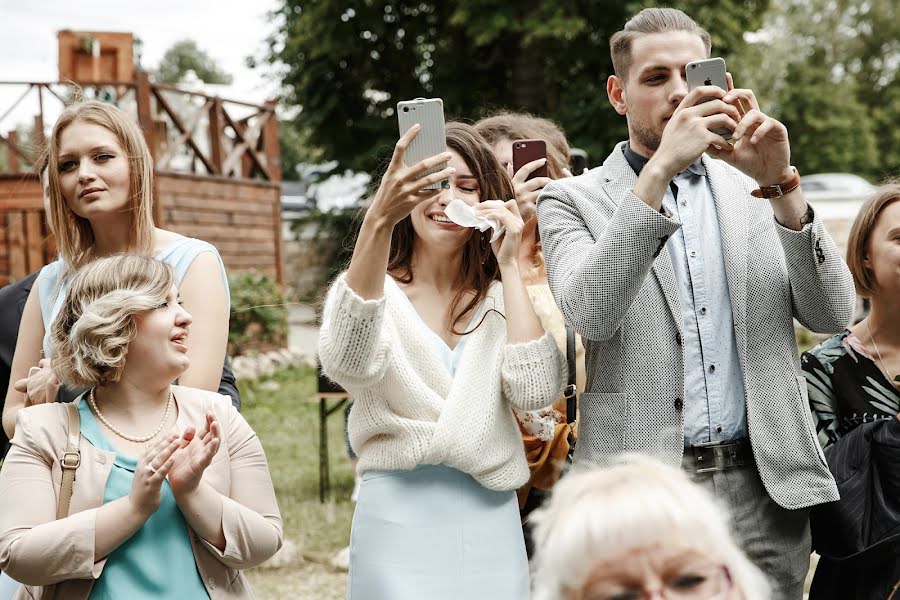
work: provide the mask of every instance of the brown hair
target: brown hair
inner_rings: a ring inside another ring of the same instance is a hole
[[[697,24],[693,19],[683,12],[677,9],[667,8],[646,8],[635,15],[626,23],[622,30],[615,33],[610,39],[610,52],[615,75],[624,81],[631,66],[632,60],[631,49],[633,41],[637,38],[649,34],[682,31],[698,35],[702,41],[708,56],[711,48],[711,42],[709,33]]]
[[[55,234],[60,258],[65,262],[67,273],[78,268],[92,259],[91,252],[95,237],[89,221],[75,214],[68,206],[62,195],[59,184],[59,147],[60,137],[64,130],[74,122],[81,121],[101,126],[112,133],[123,150],[128,161],[129,173],[129,193],[131,220],[129,230],[130,250],[139,253],[150,253],[154,226],[152,215],[152,191],[153,165],[151,156],[143,135],[137,123],[116,107],[102,101],[90,100],[71,105],[63,111],[53,127],[48,149],[49,167],[50,224]]]
[[[547,144],[547,163],[549,174],[552,179],[559,179],[565,177],[563,169],[568,168],[571,159],[570,154],[570,147],[563,131],[560,126],[549,120],[526,113],[504,112],[494,114],[475,123],[474,128],[491,146],[495,146],[500,140],[507,139],[511,141],[526,139],[543,139]]]
[[[456,328],[462,318],[481,303],[486,296],[492,282],[499,279],[499,267],[486,236],[473,228],[463,248],[460,274],[461,284],[460,290],[452,300],[448,317],[451,331],[459,335],[464,334]],[[493,153],[491,148],[472,126],[458,122],[447,122],[446,127],[446,142],[448,148],[457,152],[470,169],[478,183],[482,199],[501,199],[506,200],[514,198],[514,191],[510,180]],[[388,272],[401,283],[410,283],[413,279],[412,260],[415,249],[416,236],[413,227],[411,217],[408,216],[395,226],[392,234]],[[474,295],[460,311],[459,306],[466,294],[474,291]]]
[[[847,244],[847,264],[852,274],[857,291],[861,296],[869,298],[877,294],[877,283],[870,268],[865,265],[865,260],[869,252],[869,245],[872,233],[878,221],[880,215],[887,207],[900,199],[900,182],[893,182],[883,185],[878,188],[875,194],[864,203],[852,225]]]

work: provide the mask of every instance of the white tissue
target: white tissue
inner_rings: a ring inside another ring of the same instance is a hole
[[[453,199],[443,211],[449,219],[456,224],[464,227],[475,228],[482,232],[487,230],[493,228],[494,232],[489,243],[495,242],[503,233],[505,229],[496,219],[488,219],[477,216],[474,211],[472,206],[460,199]],[[480,204],[487,206],[494,206],[503,207],[505,202],[498,200],[486,200]]]

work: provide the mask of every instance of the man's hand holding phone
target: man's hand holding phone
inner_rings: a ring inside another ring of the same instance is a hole
[[[788,181],[793,174],[790,164],[790,147],[787,129],[782,123],[762,112],[752,89],[734,89],[732,76],[727,74],[728,91],[723,97],[723,101],[735,107],[740,113],[739,122],[732,135],[733,147],[727,152],[721,152],[714,148],[708,150],[710,155],[725,161],[755,180],[761,186],[770,186]]]
[[[666,184],[678,173],[684,170],[705,152],[717,148],[721,154],[727,154],[732,149],[727,140],[712,130],[724,127],[732,131],[736,130],[741,117],[737,108],[723,100],[727,92],[716,86],[702,86],[693,89],[684,97],[672,115],[662,134],[660,144],[651,161],[662,170],[662,174],[666,179]]]

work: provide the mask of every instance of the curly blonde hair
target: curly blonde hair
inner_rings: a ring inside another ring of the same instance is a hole
[[[164,303],[174,281],[174,273],[169,265],[153,258],[136,255],[116,255],[94,260],[78,270],[72,277],[61,309],[51,328],[51,343],[54,349],[53,369],[59,380],[67,385],[78,388],[92,387],[119,380],[125,365],[129,345],[137,333],[137,316]]]

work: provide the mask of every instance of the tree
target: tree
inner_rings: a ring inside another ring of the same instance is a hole
[[[175,84],[182,82],[188,71],[193,71],[201,81],[212,84],[231,84],[232,76],[221,69],[214,59],[196,45],[196,41],[186,39],[177,42],[167,50],[161,59],[156,75],[157,80],[164,83]]]
[[[281,123],[283,128],[296,127],[307,143],[300,154],[338,160],[341,168],[370,171],[389,156],[398,135],[394,109],[397,101],[423,96],[441,96],[447,118],[476,119],[495,109],[527,110],[554,119],[562,125],[572,143],[587,150],[593,163],[605,156],[614,142],[627,137],[626,121],[614,112],[606,98],[605,83],[611,68],[607,39],[634,13],[649,3],[579,0],[561,4],[552,0],[523,0],[513,3],[502,0],[349,0],[340,4],[324,0],[282,0],[272,19],[281,24],[270,39],[265,61],[281,70],[285,104],[301,108],[293,120]],[[758,28],[769,0],[686,0],[679,5],[712,32],[717,54],[728,58],[743,47],[742,31]]]
[[[800,172],[833,171],[855,172],[876,179],[900,173],[900,131],[895,127],[900,111],[900,77],[897,72],[900,56],[900,10],[895,0],[789,0],[773,5],[760,30],[751,36],[754,41],[741,56],[740,67],[747,81],[773,116],[785,122],[792,138],[792,152]]]

